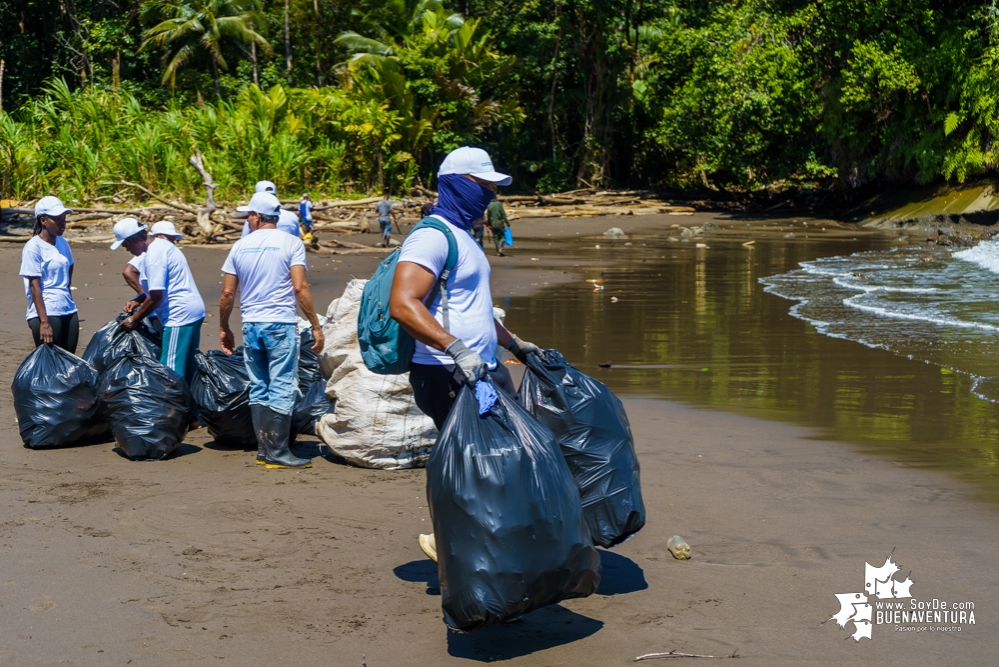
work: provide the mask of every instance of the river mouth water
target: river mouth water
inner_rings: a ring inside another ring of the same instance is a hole
[[[883,456],[907,465],[946,470],[972,483],[974,495],[999,502],[999,405],[999,337],[999,276],[983,267],[992,251],[999,267],[999,246],[961,260],[952,250],[917,244],[902,245],[892,237],[759,239],[751,250],[738,239],[715,238],[697,239],[711,247],[700,250],[691,242],[667,242],[665,232],[611,241],[590,237],[517,252],[537,257],[542,267],[547,257],[579,257],[581,278],[502,302],[510,329],[539,344],[558,348],[573,364],[609,385],[617,394],[661,398],[773,420],[790,421],[817,429],[816,444],[824,439],[852,442],[863,452]]]

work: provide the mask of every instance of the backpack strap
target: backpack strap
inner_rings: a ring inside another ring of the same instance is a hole
[[[458,249],[456,240],[449,226],[436,218],[426,217],[418,223],[410,233],[422,228],[430,228],[435,229],[443,233],[448,244],[448,252],[445,264],[436,284],[427,297],[425,304],[432,304],[439,291],[441,297],[441,310],[444,329],[450,332],[449,321],[448,293],[447,282],[456,267],[458,260]]]

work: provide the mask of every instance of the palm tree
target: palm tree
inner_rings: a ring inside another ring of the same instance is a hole
[[[257,27],[265,25],[266,20],[253,0],[148,0],[142,4],[142,19],[144,24],[153,26],[146,30],[140,52],[153,49],[162,49],[167,64],[161,81],[175,87],[177,71],[195,59],[208,58],[217,95],[221,96],[219,81],[219,70],[229,70],[221,51],[227,44],[237,45],[243,52],[250,43],[268,53],[272,51],[269,42],[257,32]]]

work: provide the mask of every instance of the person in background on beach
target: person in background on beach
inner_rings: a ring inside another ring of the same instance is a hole
[[[307,468],[312,466],[310,459],[296,457],[290,450],[291,419],[298,393],[298,367],[300,343],[297,327],[296,301],[311,324],[315,341],[311,349],[318,354],[324,348],[324,336],[317,317],[306,276],[306,253],[304,244],[277,229],[280,201],[271,193],[256,193],[247,205],[236,209],[246,214],[252,233],[234,244],[222,268],[224,279],[220,302],[220,346],[226,354],[232,355],[236,344],[229,323],[237,288],[240,292],[244,359],[250,382],[250,412],[259,445],[256,462],[269,468]]]
[[[389,193],[384,193],[382,200],[376,203],[376,207],[380,229],[383,239],[384,247],[389,247],[389,243],[392,230],[393,217],[395,217],[394,210],[394,203],[389,200]]]
[[[299,221],[299,217],[291,211],[281,209],[277,229],[284,231],[296,237],[301,237],[301,231]],[[272,194],[276,197],[276,187],[274,183],[270,181],[258,181],[255,186],[255,193],[265,192]],[[248,221],[243,226],[241,238],[246,236],[251,232]]]
[[[509,225],[509,221],[503,205],[498,199],[494,199],[487,208],[486,214],[493,238],[493,240],[498,256],[505,256],[503,249],[505,246],[505,231]]]
[[[483,216],[496,186],[510,184],[511,177],[494,171],[488,153],[478,148],[462,147],[448,154],[438,172],[439,200],[430,215],[451,226],[459,251],[458,262],[448,281],[448,306],[450,330],[443,328],[439,293],[428,306],[425,301],[436,283],[448,256],[448,241],[442,232],[431,228],[415,230],[403,242],[393,282],[390,300],[390,314],[417,342],[409,377],[417,406],[433,420],[438,429],[442,428],[463,383],[474,384],[488,374],[491,381],[512,395],[516,393],[509,371],[494,358],[497,342],[523,360],[537,346],[520,340],[495,319],[490,287],[490,266],[485,255],[470,234],[473,221]],[[433,535],[420,535],[420,547],[436,562],[436,543]]]
[[[484,216],[473,221],[472,226],[472,235],[479,247],[484,249],[483,243],[484,237],[485,226],[486,222]]]
[[[23,280],[28,305],[26,319],[36,347],[42,344],[55,345],[75,354],[79,336],[79,320],[77,307],[71,293],[74,259],[69,244],[63,237],[66,226],[66,215],[72,212],[56,196],[44,196],[34,206],[35,223],[32,236],[22,250],[22,261],[19,273]]]
[[[183,237],[170,221],[161,221],[154,224],[151,231],[154,238],[145,252],[144,272],[148,290],[148,295],[134,312],[119,324],[124,329],[133,331],[147,314],[155,312],[163,326],[163,341],[160,361],[188,381],[194,369],[194,357],[200,345],[200,332],[206,313],[205,306],[183,252],[175,243]]]
[[[148,297],[148,285],[145,274],[145,256],[149,243],[148,239],[147,226],[134,218],[124,218],[114,225],[115,240],[111,245],[112,251],[122,246],[133,256],[125,266],[122,272],[125,282],[135,291],[136,295],[124,305],[123,311],[129,315],[136,311]],[[158,319],[155,312],[151,312],[146,317],[146,321],[156,331],[162,331],[162,324]]]
[[[304,242],[308,243],[312,241],[314,230],[314,221],[312,213],[313,204],[308,193],[302,195],[299,205],[299,217],[302,228],[302,237]]]

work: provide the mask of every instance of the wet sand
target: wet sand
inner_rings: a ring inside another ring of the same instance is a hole
[[[250,453],[217,448],[205,431],[192,432],[178,455],[164,463],[135,463],[116,455],[113,444],[49,451],[21,448],[9,394],[1,398],[5,447],[0,452],[0,628],[0,664],[149,665],[193,664],[285,665],[444,665],[497,661],[519,666],[624,665],[643,653],[674,651],[722,656],[738,651],[741,664],[990,664],[999,648],[999,576],[994,567],[998,534],[995,507],[966,498],[969,489],[951,477],[860,454],[852,445],[817,440],[809,429],[659,401],[626,398],[640,457],[649,524],[634,539],[604,555],[604,578],[597,595],[541,610],[518,622],[467,636],[448,634],[441,619],[436,568],[420,552],[415,536],[428,528],[423,471],[376,471],[353,468],[323,459],[315,439],[300,439],[299,452],[317,456],[312,470],[261,471]],[[840,609],[834,594],[863,591],[865,561],[879,567],[891,550],[904,575],[911,570],[912,594],[921,600],[974,601],[977,622],[958,633],[904,633],[882,624],[858,645],[829,618]],[[534,271],[529,249],[570,234],[595,234],[612,225],[634,229],[700,221],[650,218],[539,221],[515,257],[494,261],[494,294],[525,294],[547,282],[575,279],[577,259],[545,260],[546,271]],[[77,299],[88,333],[110,319],[129,294],[119,275],[125,253],[77,245]],[[30,346],[17,274],[20,248],[0,247],[0,309],[5,348],[0,373],[8,381]],[[310,278],[321,310],[352,276],[368,276],[379,258],[312,256]],[[210,312],[217,311],[219,250],[191,247],[187,252]],[[693,561],[677,562],[666,552],[666,540],[677,532],[693,546]],[[218,346],[212,317],[203,331],[202,350]]]

